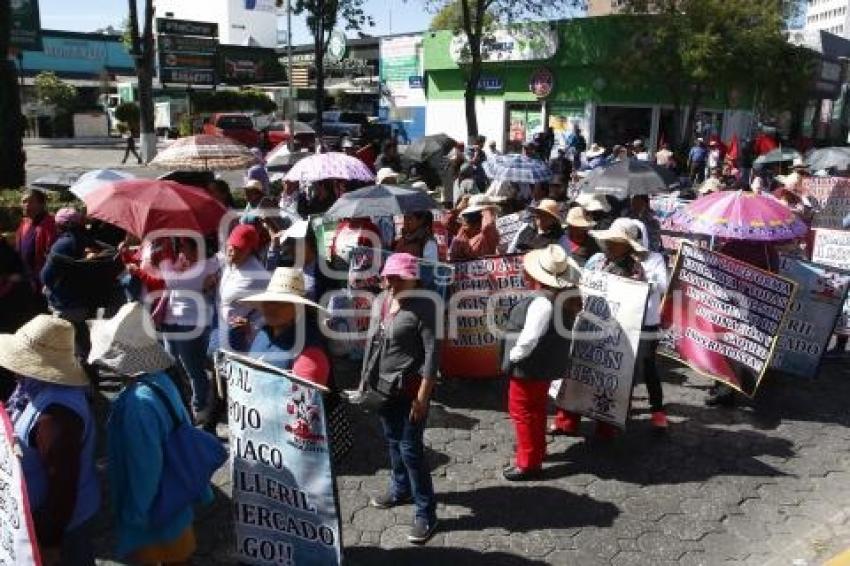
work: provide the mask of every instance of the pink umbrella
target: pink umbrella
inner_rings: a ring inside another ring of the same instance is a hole
[[[700,198],[673,215],[664,223],[664,227],[679,231],[695,233],[720,238],[759,241],[778,241],[789,240],[806,236],[809,227],[793,212],[773,196],[741,191],[723,191]]]
[[[232,139],[223,136],[201,135],[197,135],[178,139],[159,154],[151,161],[151,165],[164,168],[176,170],[208,171],[213,170],[235,170],[244,169],[257,163],[257,158],[248,147]]]
[[[311,182],[333,179],[353,180],[367,182],[374,181],[375,177],[371,170],[359,159],[337,152],[331,152],[311,155],[298,161],[289,171],[284,178],[287,181],[300,182],[298,181]]]
[[[104,184],[82,195],[87,215],[115,225],[140,238],[155,230],[190,230],[204,235],[216,232],[227,209],[201,189],[165,180],[136,179]]]

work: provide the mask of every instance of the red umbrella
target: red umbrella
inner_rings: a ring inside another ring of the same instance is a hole
[[[140,238],[156,230],[189,230],[203,234],[213,233],[218,229],[219,223],[226,212],[225,207],[201,189],[165,180],[134,179],[106,184],[85,194],[82,198],[86,205],[87,215],[115,225]]]

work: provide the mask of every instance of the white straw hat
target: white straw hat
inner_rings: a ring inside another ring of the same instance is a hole
[[[122,376],[133,376],[161,371],[170,368],[174,363],[174,358],[164,350],[158,341],[151,316],[140,302],[125,303],[112,319],[90,320],[91,334],[91,350],[88,359],[89,363],[103,366]]]
[[[385,183],[392,184],[396,184],[398,180],[399,173],[388,167],[384,167],[379,170],[376,175],[376,185],[380,185]]]
[[[565,225],[580,228],[590,228],[596,225],[596,222],[589,218],[585,210],[580,206],[574,206],[568,210]]]
[[[588,233],[603,246],[608,242],[613,241],[623,242],[629,244],[634,253],[641,255],[645,254],[649,251],[640,241],[640,229],[632,223],[630,219],[626,218],[617,218],[607,230],[593,230]]]
[[[74,354],[74,342],[75,332],[72,323],[57,317],[43,314],[35,317],[21,327],[13,334],[0,334],[0,365],[14,373],[48,383],[70,386],[84,386],[89,384],[89,379]]]
[[[277,302],[301,304],[313,307],[325,312],[324,308],[306,297],[306,289],[302,269],[287,267],[277,267],[274,272],[268,284],[266,291],[243,298],[240,302],[258,303],[263,302]]]
[[[589,159],[605,154],[606,148],[596,143],[593,143],[590,148],[586,152],[586,157]]]
[[[471,196],[467,207],[461,211],[461,215],[468,215],[488,209],[497,208],[500,203],[495,202],[493,198],[485,194],[477,194]]]
[[[555,200],[546,198],[541,200],[537,207],[533,207],[529,206],[527,209],[533,213],[542,213],[547,214],[557,220],[559,224],[563,221],[562,211],[559,203]]]
[[[575,287],[579,282],[581,275],[581,267],[568,255],[562,246],[550,243],[547,247],[531,251],[525,254],[523,258],[523,266],[526,273],[535,280],[548,287],[562,289],[569,287]]]
[[[610,212],[611,208],[610,204],[604,195],[588,193],[581,193],[576,197],[575,201],[588,212]]]

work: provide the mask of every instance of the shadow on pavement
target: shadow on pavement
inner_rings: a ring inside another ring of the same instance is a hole
[[[375,547],[355,547],[345,550],[346,564],[356,566],[374,566],[378,565],[405,566],[428,566],[441,564],[445,566],[452,566],[462,564],[466,566],[545,566],[548,562],[529,559],[501,552],[482,552],[461,548],[422,546],[387,550]]]
[[[447,532],[458,531],[478,531],[488,528],[503,528],[510,532],[532,532],[545,529],[562,529],[589,526],[608,527],[621,512],[617,506],[609,502],[600,502],[586,495],[578,495],[562,489],[539,484],[526,486],[496,486],[470,490],[438,494],[438,499],[441,503],[468,508],[472,512],[466,517],[441,519],[441,529]]]

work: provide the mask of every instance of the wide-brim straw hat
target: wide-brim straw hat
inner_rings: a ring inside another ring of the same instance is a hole
[[[539,213],[546,214],[554,218],[559,224],[563,221],[561,208],[558,202],[552,199],[542,199],[538,205],[533,207],[531,206],[527,209],[533,213]]]
[[[596,225],[596,222],[592,220],[581,206],[574,206],[568,210],[566,218],[565,225],[569,227],[582,228],[591,228]]]
[[[384,167],[379,170],[376,175],[376,185],[380,185],[386,183],[390,184],[394,184],[398,182],[399,173],[388,167]]]
[[[0,365],[16,374],[49,383],[68,386],[85,386],[89,384],[88,377],[75,356],[74,347],[75,330],[72,324],[58,317],[42,314],[35,317],[21,327],[13,334],[0,334]]]
[[[91,337],[91,348],[88,360],[90,364],[95,364],[105,367],[119,375],[132,376],[163,371],[174,365],[174,358],[165,351],[157,339],[154,325],[150,315],[141,302],[125,303],[112,319],[99,319],[90,321]]]
[[[562,289],[577,286],[581,276],[581,267],[568,255],[562,246],[555,244],[551,244],[543,248],[531,251],[525,254],[523,258],[523,266],[526,273],[531,277],[543,285],[552,288]]]
[[[597,157],[604,154],[606,150],[606,148],[595,143],[586,151],[586,156],[588,159],[592,158]]]
[[[251,295],[240,300],[240,302],[255,303],[273,302],[299,304],[308,306],[325,311],[322,306],[307,298],[304,277],[302,270],[289,267],[278,267],[274,271],[265,291],[257,294]]]
[[[582,193],[576,197],[575,202],[579,204],[586,212],[604,212],[606,213],[611,211],[611,206],[606,197],[600,194]]]
[[[469,205],[465,209],[461,211],[461,215],[467,215],[498,207],[499,203],[494,201],[492,198],[487,195],[479,194],[477,195],[473,195],[469,200]]]
[[[703,182],[698,190],[699,193],[704,195],[709,193],[718,192],[722,190],[722,182],[718,179],[713,178],[709,178]]]
[[[617,218],[607,230],[590,230],[590,234],[602,247],[609,242],[616,241],[627,243],[636,255],[645,255],[649,250],[641,243],[640,238],[639,230],[628,218]]]

